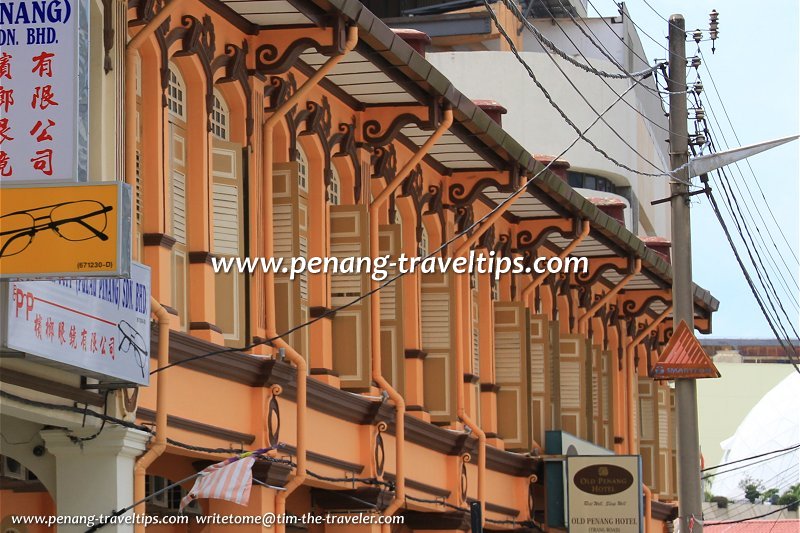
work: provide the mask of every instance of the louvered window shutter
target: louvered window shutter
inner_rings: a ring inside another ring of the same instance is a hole
[[[544,444],[545,431],[553,427],[552,422],[549,389],[552,381],[546,377],[550,375],[549,340],[549,322],[546,315],[531,315],[530,324],[530,376],[531,418],[532,436],[540,445]]]
[[[669,396],[670,390],[667,384],[656,384],[658,403],[658,447],[657,484],[656,488],[659,493],[665,494],[669,492],[669,476],[670,472],[669,465],[670,450],[669,445],[670,428],[669,419]]]
[[[669,465],[670,469],[669,482],[670,480],[670,490],[667,497],[675,498],[678,492],[677,481],[677,449],[676,412],[676,401],[675,390],[670,388],[669,391],[669,415],[670,429],[669,433],[670,451]]]
[[[172,287],[172,298],[173,306],[177,310],[181,329],[186,330],[189,323],[187,286],[188,280],[187,229],[187,215],[186,150],[185,134],[183,128],[177,124],[170,122],[169,127],[170,159],[170,183],[169,187],[170,199],[170,220],[172,236],[176,241],[172,249],[173,272]]]
[[[454,421],[456,417],[456,390],[452,380],[455,369],[455,362],[452,351],[454,344],[453,311],[452,304],[455,300],[454,295],[454,282],[452,273],[431,273],[421,275],[421,324],[422,348],[427,354],[424,363],[424,392],[425,406],[430,412],[432,421],[447,423]]]
[[[308,202],[306,193],[298,187],[298,164],[294,162],[275,165],[273,177],[273,219],[274,255],[283,259],[285,264],[290,263],[293,257],[304,256],[303,244],[308,236]],[[290,279],[290,273],[275,273],[276,323],[279,334],[308,320],[307,279],[307,272],[295,276],[294,280]],[[289,344],[308,360],[307,354],[308,344],[308,328],[302,328],[285,338]]]
[[[213,229],[212,254],[221,257],[241,257],[245,249],[243,226],[244,209],[241,150],[238,145],[215,138],[212,156],[212,219]],[[220,272],[215,274],[215,288],[216,324],[222,331],[226,345],[239,346],[243,345],[246,320],[245,297],[245,274],[232,270],[226,273]]]
[[[642,460],[642,466],[643,482],[654,488],[657,469],[657,408],[656,383],[648,377],[644,378],[638,378],[638,402],[639,450]]]
[[[587,392],[585,388],[585,343],[582,336],[572,334],[560,335],[559,349],[560,353],[559,362],[561,422],[563,430],[584,439],[587,439],[587,425],[585,405],[587,398]]]
[[[368,388],[371,382],[370,336],[370,299],[366,298],[356,304],[336,313],[332,323],[333,351],[333,368],[340,376],[342,388],[361,390]],[[330,255],[341,260],[369,256],[369,223],[366,205],[330,205]],[[331,295],[331,305],[336,307],[349,302],[370,290],[370,276],[365,273],[336,273],[330,275]]]
[[[613,414],[613,404],[611,384],[612,357],[610,351],[601,351],[601,366],[600,370],[601,378],[600,390],[601,392],[601,413],[603,424],[602,428],[603,438],[603,446],[609,449],[613,449],[613,422],[612,418]]]
[[[479,377],[481,376],[480,367],[480,308],[479,293],[477,285],[471,289],[471,336],[472,374]]]
[[[599,445],[603,446],[604,442],[602,425],[603,421],[601,412],[602,404],[601,373],[601,360],[600,347],[591,345],[591,340],[586,344],[590,349],[592,359],[591,374],[592,396],[591,410],[592,422],[592,440]]]
[[[396,389],[403,391],[404,365],[402,290],[402,279],[398,280],[380,289],[381,317],[381,337],[382,373]],[[401,254],[401,226],[397,224],[389,224],[380,226],[380,254],[390,256],[394,262]],[[386,268],[388,274],[386,279],[390,279],[397,275],[398,268]]]
[[[549,370],[547,374],[549,380],[550,402],[551,408],[550,415],[551,427],[555,429],[561,429],[561,406],[560,383],[560,327],[558,321],[548,321],[549,345],[549,349],[547,354],[549,365]]]
[[[528,450],[530,442],[529,385],[530,381],[529,370],[530,359],[529,350],[529,320],[527,308],[520,302],[494,302],[494,312],[495,380],[500,389],[497,395],[498,432],[507,449]]]

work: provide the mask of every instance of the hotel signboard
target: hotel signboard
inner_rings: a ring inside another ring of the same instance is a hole
[[[566,458],[568,529],[571,533],[642,533],[642,496],[640,456],[602,456],[570,456]]]
[[[0,329],[0,341],[4,352],[25,353],[26,357],[47,364],[68,369],[107,382],[119,382],[149,385],[150,337],[150,267],[134,262],[130,279],[90,278],[47,281],[12,281],[2,284],[4,300],[2,304],[4,317]]]
[[[32,186],[0,186],[0,279],[43,279],[89,277],[129,277],[131,257],[131,187],[121,182],[103,182]]]

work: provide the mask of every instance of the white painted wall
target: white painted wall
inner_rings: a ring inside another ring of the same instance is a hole
[[[523,67],[510,52],[494,51],[446,51],[427,54],[426,58],[471,99],[494,99],[509,110],[503,118],[503,127],[532,154],[558,155],[577,137],[576,133],[547,101]],[[620,162],[638,171],[652,173],[668,168],[667,132],[650,123],[623,102],[618,102],[604,117],[608,125],[598,121],[586,135],[598,146]],[[630,185],[638,198],[640,207],[639,226],[634,233],[670,237],[668,204],[652,207],[649,202],[668,196],[667,177],[644,177],[620,168],[606,159],[582,140],[563,156],[573,168],[609,178],[619,185]],[[526,32],[526,51],[520,53],[543,86],[582,132],[598,117],[550,59]],[[630,85],[627,79],[606,79],[611,88],[607,87],[598,76],[581,70],[559,58],[558,64],[598,113],[602,113]],[[589,20],[593,31],[600,36],[614,57],[629,69],[641,69],[645,66],[623,45],[617,34],[627,34],[626,24],[611,25],[619,31],[612,32],[600,19]],[[666,129],[668,124],[658,97],[638,86],[626,95],[625,100],[634,108]],[[613,64],[602,56],[591,43],[572,26],[571,36],[596,68],[610,72],[620,72]],[[558,28],[538,19],[535,23],[566,52],[576,52]],[[655,168],[637,155],[614,133],[612,129],[646,158],[660,168]],[[642,48],[637,38],[627,37],[635,51]],[[573,23],[567,19],[559,21],[565,29]]]

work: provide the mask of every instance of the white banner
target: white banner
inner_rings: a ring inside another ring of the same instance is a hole
[[[83,21],[89,15],[79,0],[1,0],[0,5],[0,179],[5,182],[64,181],[85,180],[85,141],[87,118],[88,87],[87,78],[88,38]]]
[[[150,268],[138,263],[132,263],[132,279],[75,279],[71,280],[8,282],[6,347],[77,370],[82,374],[106,381],[127,382],[149,385],[150,335]]]

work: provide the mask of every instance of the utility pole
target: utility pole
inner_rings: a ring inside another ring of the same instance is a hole
[[[674,327],[685,321],[690,331],[694,331],[694,311],[692,273],[690,209],[688,161],[688,143],[686,79],[685,20],[681,14],[670,16],[668,32],[669,38],[669,74],[668,85],[669,95],[670,162],[672,170],[683,167],[671,180],[671,215],[673,283],[672,290]],[[677,407],[677,452],[679,515],[681,533],[702,533],[702,501],[696,383],[696,379],[676,379],[675,383]]]

